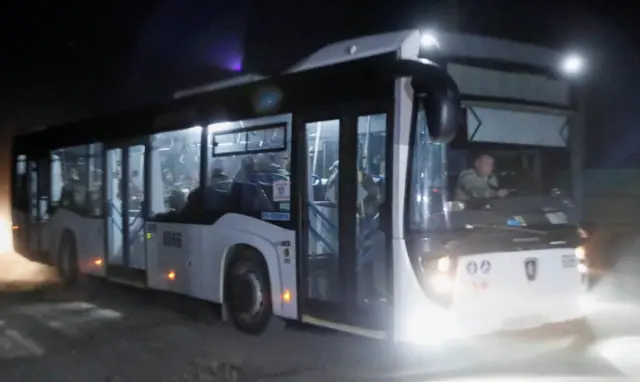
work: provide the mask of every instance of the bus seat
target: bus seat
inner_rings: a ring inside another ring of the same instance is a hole
[[[230,194],[230,198],[229,202],[241,211],[248,212],[252,212],[255,210],[254,206],[256,202],[263,198],[262,202],[264,205],[264,199],[268,201],[265,193],[258,185],[246,182],[234,182],[231,187]]]
[[[324,183],[322,178],[316,175],[311,175],[311,177],[312,183],[311,183],[313,190],[313,197],[314,201],[325,201],[326,199],[325,186],[326,181],[324,181]]]

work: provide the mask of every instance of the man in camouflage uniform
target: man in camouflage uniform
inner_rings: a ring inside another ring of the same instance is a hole
[[[473,198],[480,198],[503,197],[508,195],[509,191],[505,189],[499,189],[497,178],[492,174],[494,165],[494,158],[487,154],[482,154],[476,158],[473,168],[462,171],[458,178],[455,195],[455,200],[467,200]]]

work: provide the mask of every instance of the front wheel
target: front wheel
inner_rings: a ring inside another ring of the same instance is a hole
[[[253,259],[240,259],[231,266],[228,285],[229,289],[228,298],[228,304],[230,316],[236,328],[243,332],[251,334],[260,334],[265,331],[269,324],[272,314],[271,294],[267,268],[260,262]]]
[[[60,245],[57,258],[56,266],[58,274],[64,285],[69,287],[74,285],[77,283],[79,274],[77,257],[76,244],[73,236],[69,234],[65,234],[62,239]]]

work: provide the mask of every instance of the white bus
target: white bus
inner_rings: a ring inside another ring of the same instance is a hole
[[[12,212],[15,249],[21,254],[54,264],[70,285],[83,273],[157,290],[170,291],[221,304],[236,327],[248,333],[262,333],[273,316],[379,338],[424,343],[460,336],[532,327],[581,317],[577,302],[585,291],[584,252],[568,198],[546,179],[546,147],[561,157],[568,152],[567,145],[547,145],[544,126],[529,121],[536,112],[555,124],[554,115],[571,115],[571,108],[542,108],[539,104],[520,114],[503,98],[499,108],[523,132],[520,141],[508,142],[499,129],[487,131],[477,143],[462,112],[460,92],[448,71],[452,61],[439,64],[421,58],[421,34],[416,30],[346,40],[324,47],[283,74],[272,77],[250,76],[179,92],[171,103],[18,135],[13,142]],[[448,184],[452,173],[447,159],[450,152],[462,158],[474,144],[494,156],[499,171],[503,156],[514,165],[510,172],[532,169],[533,187],[503,198],[456,201]],[[469,115],[473,99],[462,94]],[[483,108],[498,107],[484,99]],[[544,137],[533,143],[525,141],[531,137]]]

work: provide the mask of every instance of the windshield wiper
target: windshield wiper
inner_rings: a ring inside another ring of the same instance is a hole
[[[480,229],[497,230],[511,231],[526,232],[541,234],[547,234],[547,232],[545,231],[528,228],[520,226],[521,227],[515,227],[498,225],[490,224],[468,224],[464,226],[468,230]]]

